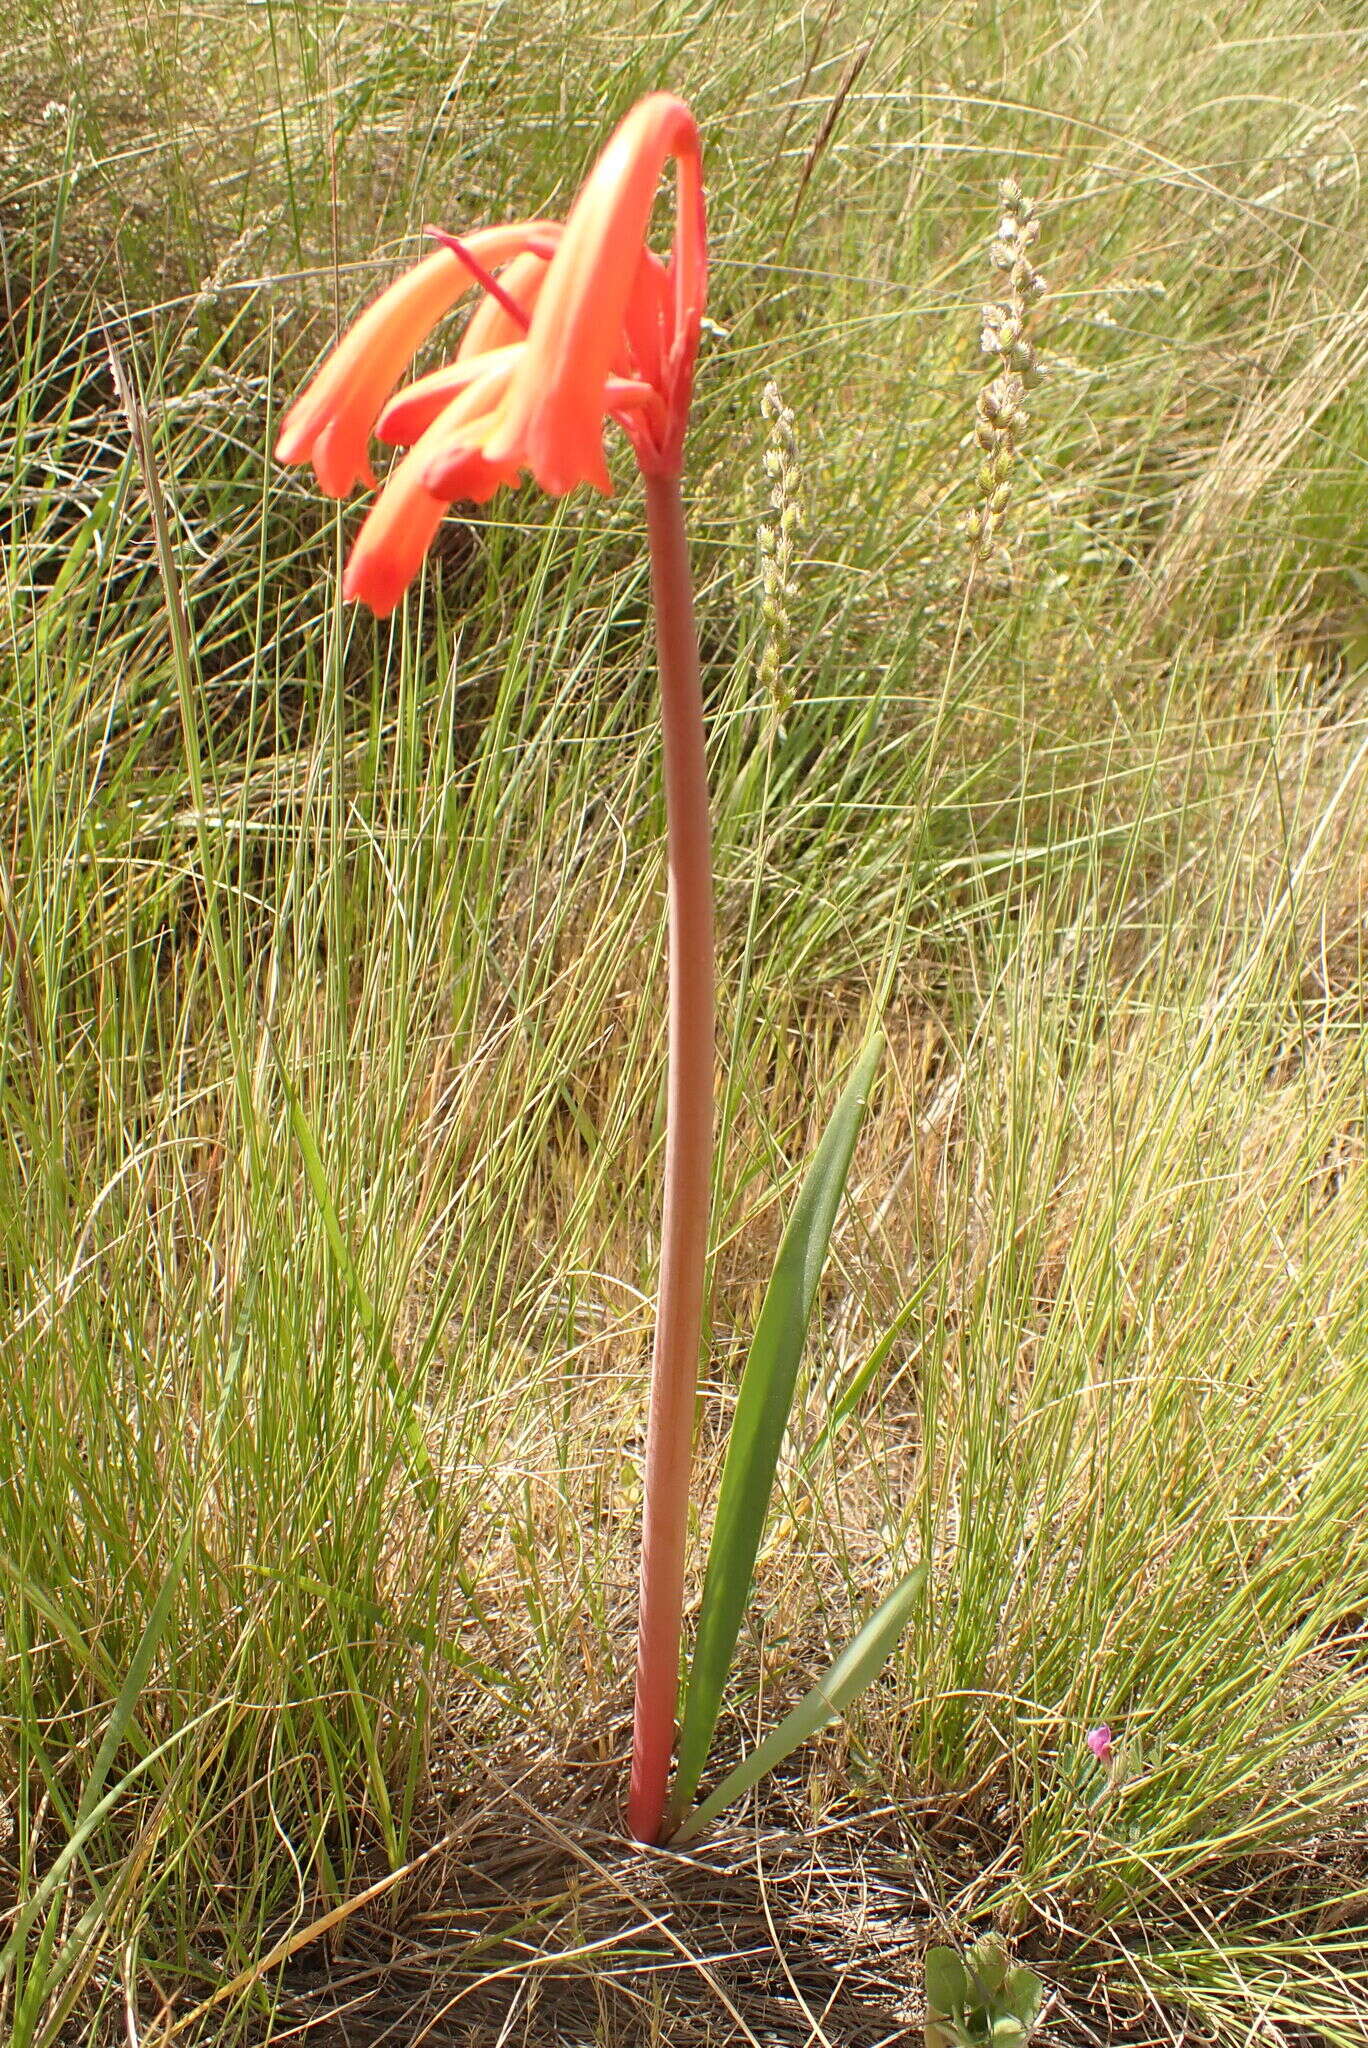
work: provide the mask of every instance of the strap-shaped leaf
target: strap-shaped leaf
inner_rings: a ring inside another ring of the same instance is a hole
[[[745,1794],[802,1743],[829,1725],[882,1672],[919,1600],[928,1571],[923,1562],[906,1575],[864,1624],[855,1638],[802,1700],[687,1818],[670,1839],[676,1847],[693,1838],[719,1814]]]
[[[780,1451],[831,1235],[884,1040],[876,1029],[859,1057],[815,1153],[786,1228],[753,1337],[734,1410],[702,1596],[696,1645],[691,1663],[671,1811],[677,1820],[692,1802],[704,1769],[751,1583]]]

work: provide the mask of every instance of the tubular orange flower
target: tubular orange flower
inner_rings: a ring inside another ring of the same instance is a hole
[[[502,349],[471,365],[460,394],[442,403],[393,473],[365,522],[348,561],[343,583],[343,597],[363,600],[378,617],[393,611],[419,568],[450,501],[456,497],[483,503],[499,486],[516,480],[516,465],[494,465],[476,449],[465,447],[459,439],[466,417],[478,417],[494,393],[507,382],[516,350]],[[458,466],[451,471],[453,488],[441,497],[431,494],[423,480],[429,462],[453,456]]]
[[[648,95],[627,114],[599,158],[564,224],[540,219],[481,229],[434,252],[379,296],[350,330],[285,417],[275,451],[284,463],[312,462],[324,492],[342,497],[358,482],[374,487],[368,451],[371,434],[396,444],[426,442],[396,467],[357,544],[365,566],[345,578],[345,592],[388,612],[416,573],[440,520],[429,501],[481,500],[525,470],[554,495],[583,482],[611,491],[602,443],[608,417],[624,425],[644,474],[678,477],[706,290],[706,232],[698,129],[685,103],[664,92]],[[406,365],[438,322],[477,282],[486,287],[451,363],[391,397]],[[660,171],[672,156],[677,162],[676,227],[668,265],[650,251],[646,239]],[[475,380],[477,365],[501,357],[499,380]],[[438,441],[424,440],[445,409],[459,401]]]
[[[595,166],[572,210],[540,293],[525,354],[484,443],[492,460],[517,458],[546,490],[559,495],[582,480],[609,489],[602,447],[604,383],[621,346],[634,291],[643,275],[642,255],[659,176],[668,158],[677,162],[677,223],[669,274],[674,304],[659,306],[670,332],[660,337],[659,389],[665,417],[660,438],[636,449],[646,473],[678,474],[706,288],[706,236],[697,127],[685,104],[664,92],[647,96],[625,117]],[[649,319],[632,325],[649,331]]]

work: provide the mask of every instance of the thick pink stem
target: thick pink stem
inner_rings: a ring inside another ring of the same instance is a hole
[[[713,1127],[714,1003],[710,830],[699,661],[687,543],[678,478],[647,474],[645,482],[662,706],[668,862],[669,978],[669,1053],[662,1248],[645,1466],[634,1736],[627,1825],[637,1841],[655,1842],[663,1826],[675,1730],[687,1523],[707,1237]]]

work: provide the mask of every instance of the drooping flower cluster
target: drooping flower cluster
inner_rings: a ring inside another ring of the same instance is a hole
[[[342,590],[382,616],[392,610],[417,572],[447,507],[458,500],[482,502],[524,472],[555,496],[583,481],[610,492],[602,435],[610,417],[624,427],[645,473],[678,476],[706,290],[706,234],[698,131],[687,105],[668,93],[655,93],[640,101],[619,124],[563,223],[537,218],[437,239],[442,245],[378,297],[353,326],[285,417],[275,453],[286,464],[311,462],[324,493],[343,497],[358,483],[375,487],[368,449],[372,435],[408,451],[389,476],[349,557]],[[465,293],[478,286],[482,294],[452,362],[395,393],[415,351]],[[671,156],[678,166],[676,223],[671,257],[664,263],[646,243],[660,173]]]

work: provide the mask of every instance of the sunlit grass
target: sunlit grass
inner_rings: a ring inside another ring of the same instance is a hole
[[[526,1770],[550,1770],[536,1809],[605,1859],[625,1760],[636,1518],[662,1125],[662,822],[635,490],[603,509],[507,497],[451,538],[392,627],[339,609],[340,521],[265,460],[273,418],[323,340],[421,228],[562,201],[614,113],[667,74],[709,127],[717,265],[692,468],[718,848],[723,1084],[699,1522],[705,1532],[729,1402],[790,1195],[891,975],[889,1063],[857,1157],[718,1763],[793,1702],[897,1571],[928,1557],[934,1597],[887,1681],[713,1849],[808,1826],[824,1867],[851,1870],[892,1827],[925,1939],[998,1916],[1073,2010],[1160,2004],[1240,2043],[1256,2023],[1348,2043],[1364,2028],[1368,1367],[1362,937],[1365,813],[1362,36],[1311,6],[1078,13],[1038,0],[929,18],[856,6],[762,23],[753,9],[319,8],[28,10],[3,55],[8,157],[0,761],[0,1231],[8,1399],[0,1408],[1,1743],[0,2024],[18,2044],[117,2039],[245,1981],[178,2039],[264,2038],[302,2020],[268,1960],[456,1826],[487,1840]],[[979,320],[998,178],[1010,168],[1041,204],[1045,359],[1008,524],[1015,567],[964,588]],[[664,1942],[585,1871],[518,1877],[456,1970],[510,1987],[582,1944]],[[757,677],[764,386],[771,376],[795,413],[808,527],[782,705]],[[599,1952],[558,1967],[594,1985],[605,2039],[644,2020]],[[1106,1718],[1129,1751],[1114,1792],[1092,1806],[1084,1731]],[[106,364],[114,345],[146,422],[146,471]],[[661,2038],[692,2035],[662,1975]]]

